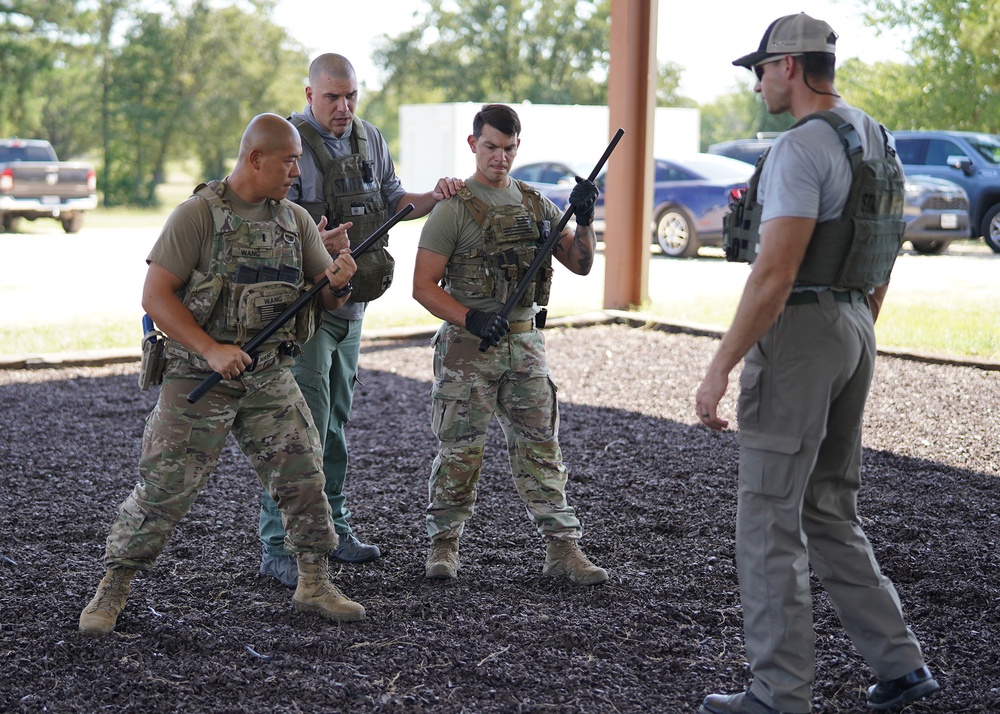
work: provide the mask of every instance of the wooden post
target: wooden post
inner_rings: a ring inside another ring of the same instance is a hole
[[[655,117],[655,91],[657,78],[656,35],[658,0],[611,0],[609,91],[609,139],[618,128],[624,128],[625,134],[609,162],[605,187],[605,225],[604,244],[605,267],[604,308],[609,309],[625,309],[642,304],[648,297],[648,273],[651,241],[653,160],[652,152]]]

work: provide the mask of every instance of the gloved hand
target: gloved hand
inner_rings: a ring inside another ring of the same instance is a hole
[[[478,337],[489,342],[492,346],[496,347],[509,330],[509,321],[498,313],[470,309],[466,314],[466,329]]]
[[[569,197],[569,203],[574,210],[577,225],[588,226],[593,221],[594,209],[599,193],[598,189],[594,182],[577,176],[576,183]]]

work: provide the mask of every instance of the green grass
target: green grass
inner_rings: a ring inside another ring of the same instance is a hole
[[[935,299],[909,304],[887,302],[876,326],[879,347],[916,351],[923,353],[1000,360],[1000,314],[988,304],[946,305]],[[70,323],[35,324],[24,328],[0,326],[0,344],[7,345],[5,352],[36,354],[138,347],[141,328],[134,318],[118,317],[110,320]],[[725,329],[730,323],[736,308],[736,300],[709,301],[692,299],[666,305],[649,303],[641,310],[666,322],[692,323]],[[395,328],[424,326],[430,328],[440,324],[438,320],[418,306],[381,312],[373,304],[365,321],[365,332]],[[555,303],[550,307],[550,316],[559,317],[601,310],[599,295],[583,304]]]
[[[25,327],[0,326],[0,343],[8,347],[1,351],[13,354],[42,354],[128,348],[138,348],[141,337],[141,325],[134,320],[119,318],[112,320],[35,324]]]
[[[893,301],[891,291],[876,325],[876,335],[879,347],[913,351],[930,354],[1000,360],[1000,313],[987,301],[964,303],[959,300],[945,302],[938,296],[916,301]],[[643,311],[669,322],[697,323],[726,329],[731,322],[738,303],[738,299],[689,300],[667,305],[661,304],[650,304],[643,307]]]
[[[876,333],[880,346],[937,354],[1000,360],[1000,315],[995,306],[987,303],[965,304],[942,304],[940,300],[929,300],[904,304],[894,304],[888,299],[876,326]]]

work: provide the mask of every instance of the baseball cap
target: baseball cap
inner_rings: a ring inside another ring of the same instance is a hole
[[[815,19],[804,13],[779,17],[766,30],[757,51],[746,55],[734,61],[733,65],[749,68],[753,67],[769,57],[780,55],[819,52],[835,54],[835,45],[838,35],[826,21]]]

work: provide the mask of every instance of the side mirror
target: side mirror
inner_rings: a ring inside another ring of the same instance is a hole
[[[974,172],[974,168],[972,160],[966,156],[958,155],[951,155],[947,157],[946,164],[951,167],[963,171],[967,176],[971,176]]]

